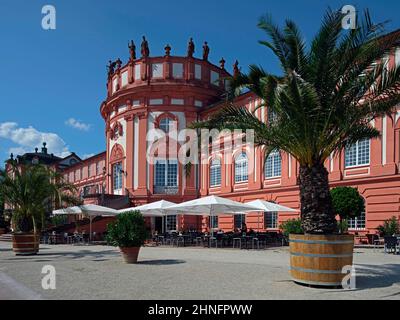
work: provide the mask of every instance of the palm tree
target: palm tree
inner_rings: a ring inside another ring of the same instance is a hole
[[[5,203],[12,207],[13,215],[13,221],[18,231],[27,232],[33,231],[37,235],[39,223],[44,227],[45,223],[46,213],[50,212],[54,205],[69,204],[76,204],[80,201],[73,195],[77,192],[74,186],[64,181],[63,177],[58,173],[53,170],[41,165],[30,165],[22,166],[10,161],[9,166],[7,170],[0,170],[0,193],[4,197]]]
[[[356,29],[346,31],[341,27],[343,16],[340,12],[328,10],[323,19],[320,29],[308,48],[295,22],[287,20],[283,29],[274,24],[269,16],[262,17],[257,26],[266,32],[269,40],[259,42],[274,53],[280,63],[282,75],[274,75],[267,72],[261,67],[250,65],[248,74],[240,73],[231,80],[231,98],[248,89],[264,100],[272,115],[267,124],[261,121],[251,112],[245,108],[234,106],[232,100],[220,111],[207,120],[193,124],[194,128],[239,129],[253,129],[255,134],[255,145],[266,145],[266,156],[275,149],[292,155],[298,162],[300,167],[298,181],[300,192],[302,227],[306,233],[335,233],[337,228],[329,190],[328,173],[324,165],[328,157],[336,155],[345,148],[362,139],[376,138],[381,133],[373,127],[373,120],[384,115],[392,116],[396,104],[400,102],[399,89],[400,69],[386,70],[384,63],[379,63],[399,42],[398,32],[384,33],[384,24],[373,24],[367,10]]]

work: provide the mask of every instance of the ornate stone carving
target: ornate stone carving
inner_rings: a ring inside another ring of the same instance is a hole
[[[132,61],[136,59],[136,47],[132,39],[131,41],[128,45],[129,50],[130,54],[130,61]]]
[[[193,55],[195,51],[195,45],[192,38],[190,38],[188,45],[187,56],[189,57],[193,57]]]
[[[239,75],[240,71],[238,66],[239,64],[238,60],[236,60],[233,66],[233,76],[235,77]]]
[[[149,57],[150,54],[148,42],[145,37],[144,35],[142,38],[141,48],[141,52],[142,58],[146,58]]]
[[[208,61],[208,57],[209,55],[210,49],[207,42],[205,40],[203,47],[203,59],[204,61]]]

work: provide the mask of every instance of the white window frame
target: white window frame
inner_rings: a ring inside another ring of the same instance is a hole
[[[248,157],[246,152],[242,152],[236,157],[234,167],[234,182],[237,183],[244,183],[248,182],[249,175],[248,172],[248,168],[249,162]],[[239,179],[238,180],[239,175],[238,174],[237,175],[239,167],[242,172],[240,172],[240,177],[243,177]],[[244,169],[241,167],[247,168],[247,172],[246,174],[242,174],[244,173]],[[246,162],[246,166],[241,164],[245,162]],[[244,158],[243,156],[244,154]]]
[[[169,160],[163,159],[157,159],[154,164],[154,186],[163,187],[178,187],[179,185],[179,169],[178,160],[176,159],[167,159]],[[169,179],[168,181],[169,173],[169,165],[172,164],[176,165],[176,181],[175,185],[169,185]],[[157,171],[157,164],[163,164],[164,166],[164,183],[163,185],[159,185],[157,184],[158,180]]]
[[[279,151],[272,151],[265,160],[264,177],[265,179],[278,178],[282,176],[282,159]],[[271,165],[272,166],[271,171],[272,175],[267,175],[267,170],[269,165]],[[276,173],[277,169],[277,165],[279,169],[279,173]],[[279,160],[279,165],[278,163]]]
[[[275,211],[265,211],[264,214],[264,229],[278,229],[279,227],[278,223],[279,217],[279,213]],[[267,216],[270,215],[271,217],[272,226],[268,226],[267,223]]]
[[[173,78],[178,79],[182,79],[184,74],[184,68],[183,63],[174,63],[172,64]]]
[[[348,229],[354,231],[361,230],[365,230],[366,228],[366,211],[362,212],[361,216],[347,219],[348,227]],[[361,226],[359,227],[358,225],[360,224]]]
[[[363,140],[357,141],[354,145],[350,146],[350,148],[354,146],[355,146],[356,150],[356,164],[352,165],[347,165],[347,152],[348,148],[346,148],[344,152],[345,152],[344,158],[345,167],[346,169],[351,168],[370,166],[371,156],[371,139],[363,139]],[[368,162],[363,164],[360,164],[359,161],[359,143],[360,141],[364,141],[367,140],[368,140]]]
[[[210,180],[210,187],[216,187],[221,186],[221,180],[222,182],[221,175],[222,177],[221,167],[221,163],[220,159],[216,158],[211,161],[209,170]],[[219,170],[216,172],[212,170],[214,170]]]
[[[123,185],[123,166],[122,162],[117,162],[112,165],[112,169],[113,177],[112,175],[113,183],[113,194],[116,195],[122,195]],[[115,171],[119,169],[119,173]]]

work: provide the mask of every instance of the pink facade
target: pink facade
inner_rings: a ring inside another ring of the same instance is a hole
[[[129,198],[130,205],[138,205],[163,199],[177,203],[212,194],[243,202],[258,199],[263,199],[299,209],[299,191],[297,183],[298,165],[293,157],[285,153],[275,152],[265,161],[264,148],[245,145],[238,148],[226,148],[208,157],[206,163],[192,166],[190,176],[185,171],[184,165],[178,161],[175,153],[171,154],[170,145],[178,144],[177,152],[186,141],[169,136],[166,140],[166,148],[155,151],[153,164],[146,159],[151,149],[148,140],[155,128],[165,131],[181,130],[197,119],[203,119],[223,106],[227,73],[223,59],[218,67],[207,61],[207,57],[200,59],[192,57],[172,57],[166,47],[166,56],[132,58],[124,65],[120,63],[110,71],[107,83],[107,97],[101,106],[101,114],[105,122],[106,148],[105,152],[64,169],[65,177],[75,183],[83,194],[86,202],[94,201],[90,194],[97,192],[111,196]],[[350,222],[351,229],[360,233],[375,232],[376,227],[393,216],[400,217],[400,106],[392,116],[376,120],[374,124],[382,133],[380,138],[362,142],[330,159],[326,164],[332,186],[352,186],[357,188],[365,200],[366,211],[364,216]],[[298,215],[293,213],[265,214],[252,213],[246,216],[245,220],[248,227],[257,230],[277,230],[282,222]],[[169,229],[205,229],[208,225],[208,218],[183,215],[169,220]],[[236,99],[235,104],[255,110],[258,117],[264,121],[268,121],[269,113],[267,107],[257,108],[262,102],[252,94],[246,93]],[[228,231],[235,227],[235,217],[219,217],[218,228]],[[400,48],[389,54],[387,62],[389,67],[400,64]],[[160,221],[154,219],[150,222],[153,230],[160,228]],[[240,227],[242,216],[236,218],[236,226]]]

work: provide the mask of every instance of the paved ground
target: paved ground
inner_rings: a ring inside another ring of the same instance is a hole
[[[357,271],[357,289],[350,291],[334,289],[314,289],[297,285],[291,281],[288,272],[289,255],[287,248],[276,248],[260,251],[251,251],[223,249],[149,247],[141,249],[139,265],[124,265],[117,249],[104,246],[41,246],[40,254],[32,257],[16,257],[11,250],[10,243],[0,243],[0,299],[160,299],[284,299],[400,299],[400,256],[384,255],[381,250],[365,249],[355,249],[355,260]],[[56,290],[42,290],[42,267],[50,264],[56,268]]]

